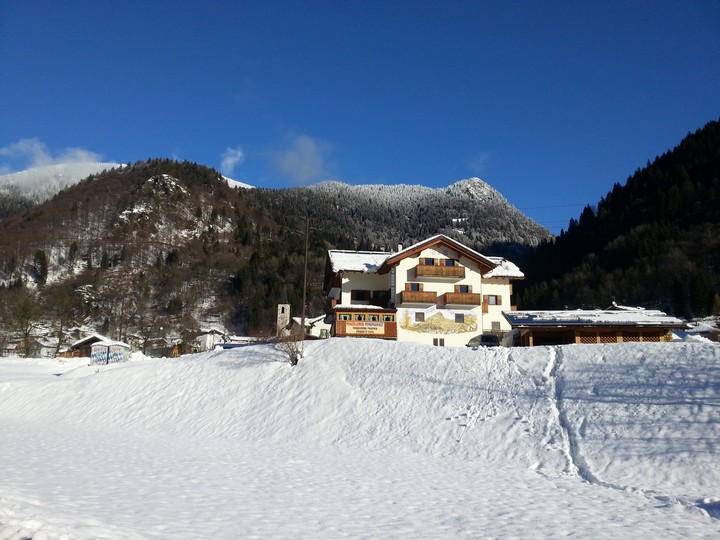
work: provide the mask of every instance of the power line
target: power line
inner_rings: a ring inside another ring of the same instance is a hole
[[[523,208],[518,207],[519,210],[532,210],[536,209],[555,208],[579,207],[587,206],[587,203],[580,203],[579,204],[575,204],[553,205],[540,206],[528,207],[521,207]]]

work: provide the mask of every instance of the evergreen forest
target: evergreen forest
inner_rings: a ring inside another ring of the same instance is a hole
[[[568,228],[555,239],[541,243],[532,253],[524,267],[527,278],[519,288],[518,302],[522,309],[546,309],[607,307],[613,303],[654,308],[687,318],[701,317],[720,313],[720,122],[713,121],[683,139],[675,148],[661,155],[628,178],[624,185],[616,183],[596,206],[586,206],[579,217],[570,221]]]

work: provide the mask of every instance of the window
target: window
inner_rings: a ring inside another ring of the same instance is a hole
[[[433,338],[433,345],[435,346],[439,346],[443,347],[444,345],[444,338]]]
[[[356,314],[355,317],[355,321],[365,321],[366,319],[366,318],[365,314]]]
[[[421,290],[421,284],[419,283],[408,283],[407,285],[408,287],[408,291],[416,292],[420,292]]]
[[[470,293],[470,289],[469,285],[459,285],[458,287],[457,285],[457,290],[456,292],[464,294]]]
[[[435,264],[435,259],[431,258],[425,258],[424,261],[424,265],[427,266],[434,266]]]
[[[394,322],[394,315],[383,315],[383,321],[386,322]]]
[[[452,259],[445,259],[445,266],[451,267],[456,265],[455,263],[456,261]]]
[[[501,329],[500,322],[494,321],[495,322],[491,322],[491,329],[494,331],[500,331]]]
[[[490,305],[501,305],[501,297],[497,295],[486,295],[485,298],[486,303]]]
[[[351,290],[351,301],[369,301],[370,297],[370,290]]]
[[[455,322],[458,323],[464,323],[465,321],[465,315],[461,313],[456,313],[455,316]]]
[[[351,320],[351,316],[350,314],[342,313],[338,315],[338,319],[342,321],[347,321]]]
[[[425,320],[425,314],[422,312],[416,312],[415,315],[415,322],[424,322]]]
[[[370,314],[368,318],[369,321],[379,321],[379,315],[374,314]]]

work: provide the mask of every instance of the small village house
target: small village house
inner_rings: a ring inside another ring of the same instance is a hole
[[[58,356],[63,357],[88,357],[96,359],[101,363],[107,363],[100,360],[108,360],[111,356],[112,349],[112,358],[117,360],[119,354],[124,360],[128,359],[131,347],[125,343],[113,340],[103,335],[94,333],[78,340],[71,344],[65,351],[61,352]],[[95,351],[95,357],[93,357],[93,351]]]
[[[324,313],[323,315],[305,319],[305,329],[304,336],[312,338],[326,338],[330,336],[331,324],[326,321],[327,317]],[[289,334],[301,334],[302,319],[301,317],[292,317],[288,326]]]
[[[424,343],[439,346],[465,346],[472,337],[480,333],[495,333],[501,336],[511,328],[501,311],[515,309],[512,303],[512,282],[525,277],[516,265],[503,258],[485,256],[445,235],[437,235],[395,253],[384,252],[332,250],[328,252],[324,285],[330,304],[331,336],[370,337]]]
[[[193,352],[202,352],[212,350],[218,345],[226,342],[228,339],[224,331],[213,328],[206,328],[200,330],[197,336],[194,337],[191,344]]]
[[[36,338],[29,341],[27,350],[25,356],[33,358],[54,358],[58,347],[58,340],[55,338]]]

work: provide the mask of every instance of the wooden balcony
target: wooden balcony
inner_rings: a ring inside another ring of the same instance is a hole
[[[431,304],[435,304],[437,301],[437,292],[413,291],[401,291],[399,294],[399,303],[408,303]]]
[[[461,266],[419,265],[415,267],[415,273],[416,277],[437,277],[446,278],[461,279],[465,277],[465,267]]]
[[[478,306],[482,304],[482,299],[480,294],[472,293],[446,293],[442,295],[443,304],[448,305],[476,305]]]

